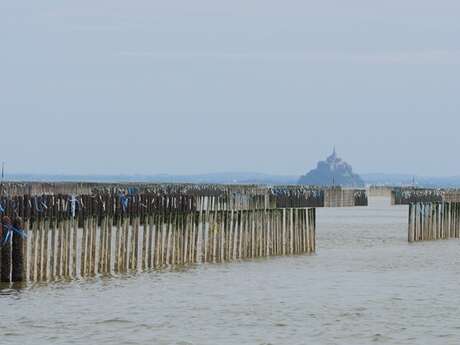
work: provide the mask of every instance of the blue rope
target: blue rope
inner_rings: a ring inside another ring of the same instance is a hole
[[[128,195],[133,195],[138,194],[138,188],[133,187],[129,187],[128,190]]]
[[[40,213],[41,213],[48,208],[45,202],[43,201],[41,197],[35,197],[34,199],[34,203],[36,211]]]
[[[120,196],[120,201],[123,211],[124,212],[125,212],[128,206],[129,198],[122,194]]]
[[[7,224],[3,226],[6,228],[6,231],[3,239],[1,243],[1,246],[3,246],[7,243],[9,242],[13,235],[14,232],[23,238],[27,238],[27,235],[24,230],[16,228],[14,226]]]
[[[34,204],[36,211],[40,213],[43,212],[43,209],[40,209],[38,203],[38,199],[36,196],[34,199]]]
[[[12,232],[8,230],[5,233],[4,237],[2,241],[1,246],[4,246],[9,241],[12,234]]]

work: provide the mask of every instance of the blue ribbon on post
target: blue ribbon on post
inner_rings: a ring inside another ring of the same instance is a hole
[[[15,228],[14,226],[7,224],[5,225],[4,223],[4,228],[6,228],[6,231],[3,239],[1,243],[1,246],[5,245],[12,237],[14,233],[17,234],[23,238],[27,238],[27,234],[21,229]]]
[[[41,213],[48,208],[46,204],[42,199],[41,197],[35,197],[34,200],[34,205],[37,212]]]
[[[125,212],[128,206],[129,199],[128,198],[128,197],[122,194],[120,194],[120,201],[123,211],[124,212]]]
[[[35,197],[34,200],[34,205],[37,212],[41,213],[43,211],[40,207],[39,209],[38,197]]]

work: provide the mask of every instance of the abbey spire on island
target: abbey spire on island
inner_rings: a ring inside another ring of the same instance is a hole
[[[300,184],[308,185],[327,186],[361,187],[364,187],[364,182],[361,177],[353,172],[352,166],[340,158],[338,157],[335,146],[334,146],[332,154],[323,161],[319,161],[316,168],[310,171],[305,175],[301,176],[298,182]]]

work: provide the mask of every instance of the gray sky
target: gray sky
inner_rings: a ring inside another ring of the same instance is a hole
[[[329,153],[335,142],[339,154],[353,165],[357,172],[387,172],[429,175],[460,175],[460,96],[460,1],[394,0],[379,1],[237,0],[132,1],[120,0],[38,1],[0,0],[0,92],[1,160],[6,160],[10,171],[30,173],[189,173],[235,171],[299,174],[308,170]]]

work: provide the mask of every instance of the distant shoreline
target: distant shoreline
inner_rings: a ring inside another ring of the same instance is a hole
[[[278,185],[297,184],[299,176],[295,175],[281,175],[258,173],[241,173],[218,173],[204,174],[182,175],[165,174],[145,175],[133,175],[123,174],[117,175],[109,174],[105,175],[101,174],[9,174],[5,175],[5,181],[20,182],[105,182],[109,183],[124,182],[157,183],[193,183],[238,184],[259,184]],[[460,187],[460,176],[444,177],[424,177],[400,174],[388,174],[372,173],[372,174],[360,174],[366,185],[395,186],[404,186],[413,185],[415,180],[415,185],[421,187]]]

